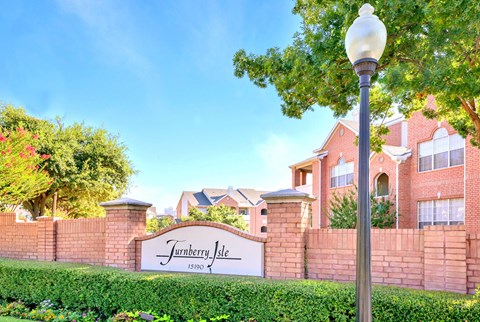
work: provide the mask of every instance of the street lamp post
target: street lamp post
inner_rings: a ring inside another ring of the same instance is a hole
[[[357,221],[356,281],[356,321],[371,322],[371,241],[370,228],[371,224],[370,211],[369,174],[370,134],[370,119],[369,102],[370,80],[377,66],[378,62],[385,48],[387,35],[385,25],[373,14],[374,9],[370,4],[364,4],[359,11],[359,16],[350,27],[347,32],[345,42],[346,51],[356,73],[359,77],[360,97],[359,138],[358,206]]]

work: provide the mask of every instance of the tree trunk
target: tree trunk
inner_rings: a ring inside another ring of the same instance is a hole
[[[39,217],[45,215],[46,206],[46,201],[50,195],[46,193],[42,193],[34,199],[23,202],[23,206],[29,211],[32,216],[33,220],[35,220]]]
[[[461,105],[464,110],[469,116],[472,121],[473,124],[476,132],[472,133],[473,139],[476,143],[476,144],[480,149],[480,116],[478,112],[478,110],[475,99],[469,100],[461,98],[460,97]]]

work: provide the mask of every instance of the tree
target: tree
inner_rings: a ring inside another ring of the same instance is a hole
[[[51,183],[51,179],[45,171],[40,166],[42,162],[50,157],[49,155],[41,155],[37,153],[35,146],[38,137],[21,128],[19,128],[11,132],[0,129],[0,211],[13,211],[20,204],[28,200],[36,197],[40,194],[49,189]]]
[[[480,16],[480,4],[477,0],[453,1],[447,3],[440,1],[395,0],[383,1],[371,1],[377,14],[386,25],[388,36],[386,48],[376,72],[372,79],[371,108],[372,121],[386,119],[395,105],[407,117],[416,111],[423,110],[423,114],[429,118],[444,119],[464,137],[471,136],[471,143],[480,146],[480,20],[475,18]],[[311,0],[297,0],[292,12],[303,19],[301,30],[294,35],[292,44],[285,49],[271,48],[263,55],[247,54],[245,50],[239,50],[234,57],[235,76],[240,77],[247,75],[254,84],[262,88],[273,85],[283,101],[282,111],[287,117],[300,118],[307,111],[312,111],[315,105],[332,108],[335,117],[342,117],[358,103],[358,78],[353,71],[344,48],[344,42],[346,31],[356,17],[359,8],[364,2]],[[385,126],[372,127],[372,148],[378,151],[383,141],[378,138],[389,132]],[[436,98],[436,110],[425,108],[428,94]]]
[[[174,224],[175,224],[175,220],[170,216],[163,216],[160,218],[155,217],[147,220],[146,227],[146,231],[149,233],[153,233],[159,231],[164,228],[168,227]]]
[[[356,187],[340,195],[333,193],[332,197],[330,200],[330,227],[337,229],[352,229],[356,228],[357,218],[357,198],[358,192]],[[395,205],[390,200],[384,197],[375,197],[374,193],[370,194],[371,218],[371,226],[377,228],[392,228],[396,221],[396,212],[391,208]]]
[[[53,182],[49,189],[37,196],[23,202],[23,206],[32,214],[33,218],[45,215],[47,208],[52,209],[55,194],[57,198],[57,208],[68,217],[100,216],[104,210],[98,206],[99,202],[117,198],[124,193],[128,186],[128,180],[134,172],[126,154],[126,147],[118,141],[117,137],[110,134],[105,129],[97,129],[76,123],[67,127],[58,117],[54,122],[40,119],[27,115],[23,109],[7,105],[0,110],[0,126],[6,129],[24,128],[39,135],[37,148],[40,154],[50,155],[49,159],[43,161],[42,166],[51,178]]]
[[[205,213],[194,207],[189,209],[189,213],[187,217],[182,217],[182,221],[209,221],[223,223],[237,228],[241,230],[248,230],[247,225],[245,221],[242,216],[237,213],[236,210],[225,205],[221,204],[222,205],[208,207],[206,213]]]

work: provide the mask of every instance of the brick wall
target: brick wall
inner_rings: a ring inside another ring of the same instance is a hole
[[[387,145],[397,146],[401,146],[402,127],[402,123],[401,121],[389,126],[389,128],[390,132],[384,137],[385,143]]]
[[[372,283],[399,286],[422,289],[423,285],[424,256],[423,247],[423,231],[414,229],[403,229],[399,230],[387,229],[373,229],[371,234],[372,260],[371,264],[372,270]],[[341,281],[355,281],[356,267],[356,230],[350,229],[340,229],[336,230],[326,229],[312,229],[307,231],[307,251],[308,277],[314,279]]]
[[[477,286],[480,285],[480,233],[474,233],[468,234],[467,245],[467,257],[466,261],[467,265],[467,290],[469,294],[474,294]]]
[[[4,257],[18,259],[37,259],[37,222],[32,223],[16,222],[16,213],[0,213],[0,257]]]
[[[467,289],[467,268],[466,259],[467,251],[466,246],[467,244],[465,226],[431,226],[425,228],[425,263],[425,289],[430,290],[443,290],[462,293],[466,293]]]
[[[419,289],[447,291],[461,293],[473,293],[480,282],[480,234],[467,234],[466,226],[429,226],[422,229],[372,229],[371,234],[371,262],[373,283]],[[311,210],[308,205],[313,200],[297,198],[308,195],[294,190],[287,191],[291,196],[290,202],[277,196],[286,194],[284,190],[263,197],[267,201],[269,212],[268,225],[273,227],[272,232],[268,234],[266,246],[266,276],[270,278],[304,278],[301,269],[305,269],[305,278],[339,281],[354,281],[356,277],[356,230],[312,229],[307,225]],[[301,265],[306,262],[306,267]],[[292,198],[296,195],[297,199]]]
[[[57,243],[56,250],[56,260],[66,262],[75,262],[86,263],[96,265],[104,265],[105,261],[105,218],[90,218],[86,219],[64,220],[56,221],[57,227],[57,231],[56,239]]]
[[[146,217],[146,211],[150,204],[130,199],[118,199],[113,201],[100,204],[107,209],[106,218],[98,218],[63,220],[55,220],[50,217],[39,217],[36,222],[16,223],[16,215],[12,213],[0,213],[0,257],[19,259],[29,259],[49,261],[76,262],[117,267],[134,271],[136,262],[135,253],[135,237],[145,235]]]

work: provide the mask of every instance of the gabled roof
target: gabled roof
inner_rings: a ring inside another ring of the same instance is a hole
[[[321,147],[313,151],[313,153],[318,153],[325,152],[325,150],[324,149],[331,139],[332,135],[333,135],[340,124],[344,126],[351,131],[356,135],[358,135],[359,131],[359,123],[356,121],[343,119],[339,119],[333,127],[329,134],[327,136]]]
[[[184,194],[188,198],[191,205],[194,206],[211,206],[216,204],[228,196],[229,197],[236,201],[239,207],[249,207],[256,206],[263,202],[263,199],[259,196],[269,191],[260,191],[253,189],[245,189],[247,188],[235,189],[231,188],[227,189],[207,188],[203,188],[201,192],[194,192],[185,191]],[[190,201],[193,197],[200,202],[197,203]]]
[[[212,205],[212,204],[208,199],[202,192],[185,191],[183,192],[184,198],[188,199],[189,204],[196,207],[207,207]]]
[[[239,188],[238,191],[240,193],[253,205],[256,206],[263,202],[265,201],[261,198],[261,195],[270,192],[268,191],[260,191],[253,189]]]

